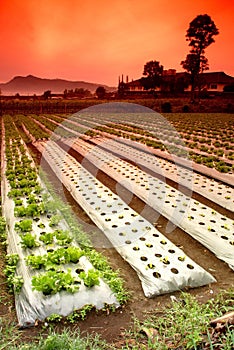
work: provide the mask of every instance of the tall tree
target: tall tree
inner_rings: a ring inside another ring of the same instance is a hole
[[[160,86],[162,79],[163,70],[163,66],[157,61],[149,61],[144,65],[144,69],[143,74],[145,77],[141,78],[141,83],[146,90],[150,89],[154,89],[155,87]]]
[[[191,74],[191,86],[192,84],[191,93],[191,99],[194,100],[194,92],[196,87],[199,86],[199,74],[208,69],[208,59],[204,56],[205,52],[205,49],[215,41],[214,36],[218,35],[219,31],[216,26],[214,22],[209,15],[205,14],[206,15],[198,15],[190,24],[186,34],[186,40],[188,41],[191,48],[190,53],[187,55],[185,60],[181,62],[182,67]]]

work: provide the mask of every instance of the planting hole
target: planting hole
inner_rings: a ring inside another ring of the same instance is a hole
[[[147,257],[143,256],[140,258],[142,261],[147,261],[149,259]]]
[[[136,251],[140,250],[140,248],[138,247],[133,247],[133,250]]]
[[[228,237],[226,236],[221,236],[222,239],[227,240],[228,240]]]
[[[187,268],[190,269],[194,269],[194,266],[190,264],[187,264]]]
[[[150,263],[146,265],[148,266],[147,267],[151,269],[154,269],[155,267],[156,266]]]
[[[160,273],[156,272],[154,272],[153,275],[155,278],[160,278],[161,277]]]

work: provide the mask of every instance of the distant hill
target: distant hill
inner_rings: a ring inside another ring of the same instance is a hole
[[[61,79],[49,79],[36,77],[32,75],[25,76],[27,77],[21,76],[17,76],[8,82],[0,84],[0,88],[3,95],[15,95],[17,92],[21,95],[34,95],[32,94],[40,95],[44,93],[44,91],[49,90],[53,93],[63,93],[65,89],[72,89],[81,88],[86,89],[93,93],[97,88],[99,86],[103,86],[108,91],[113,91],[117,88],[107,86],[103,84],[92,83],[81,81],[72,81]]]

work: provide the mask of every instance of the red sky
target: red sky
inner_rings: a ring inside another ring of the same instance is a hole
[[[215,43],[205,50],[210,66],[210,71],[223,71],[234,76],[234,28],[233,24],[234,12],[234,0],[82,0],[0,0],[0,21],[1,25],[0,36],[1,51],[0,68],[0,82],[6,82],[16,75],[25,75],[32,74],[40,77],[57,78],[103,83],[116,86],[119,75],[123,74],[135,79],[142,76],[144,64],[151,60],[159,60],[165,69],[172,68],[182,71],[180,63],[186,56],[189,50],[185,37],[189,24],[198,14],[209,14],[221,33],[215,37]]]

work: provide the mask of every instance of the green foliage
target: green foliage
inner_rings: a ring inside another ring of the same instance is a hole
[[[14,199],[15,206],[22,206],[23,204],[23,200],[21,199]]]
[[[99,276],[99,272],[97,270],[93,269],[89,269],[88,272],[82,271],[81,273],[80,271],[79,277],[82,278],[86,287],[90,288],[96,285],[99,285],[100,283]]]
[[[141,324],[136,321],[135,330],[137,333],[134,337],[131,333],[131,337],[138,338],[139,342],[143,330],[149,331],[153,329],[158,331],[153,340],[149,337],[148,342],[149,349],[165,350],[174,348],[193,349],[201,349],[203,342],[209,341],[210,337],[205,337],[210,334],[209,324],[211,319],[220,316],[224,313],[232,310],[232,305],[233,291],[230,291],[230,298],[229,296],[229,292],[224,293],[225,297],[224,299],[221,294],[215,300],[212,298],[206,303],[200,305],[196,299],[192,295],[185,293],[181,293],[179,299],[173,302],[165,308],[162,317],[158,316],[156,311],[147,319]],[[227,332],[227,342],[222,342],[222,349],[228,350],[232,348],[229,346],[230,336],[231,332]],[[211,349],[216,349],[210,341]],[[217,339],[217,345],[218,345],[221,339]]]
[[[49,322],[60,322],[62,320],[62,316],[58,314],[54,314],[56,313],[52,314],[45,319]]]
[[[28,233],[24,234],[20,234],[21,239],[21,243],[20,241],[22,247],[25,248],[30,248],[30,249],[40,246],[40,245],[37,241],[36,239],[36,235],[32,235],[31,233]]]
[[[71,246],[66,249],[64,248],[59,248],[55,250],[44,255],[31,255],[27,256],[26,261],[27,265],[28,265],[35,269],[40,269],[44,267],[47,270],[57,270],[59,265],[61,265],[69,263],[76,263],[79,261],[80,257],[84,255],[84,253],[81,249],[77,247]]]
[[[56,294],[62,290],[64,290],[70,293],[74,293],[78,291],[79,289],[80,280],[76,277],[73,277],[70,270],[66,271],[68,272],[58,271],[48,271],[42,274],[38,275],[32,277],[32,284],[33,290],[36,290],[46,295]]]
[[[84,305],[81,309],[73,311],[70,315],[67,316],[67,320],[71,323],[73,323],[77,322],[78,319],[84,320],[89,312],[95,307],[91,304],[86,304],[88,305]]]
[[[46,257],[44,254],[43,256],[39,255],[29,255],[24,259],[26,260],[26,264],[29,266],[31,266],[31,268],[36,269],[40,269],[45,266],[46,261]]]
[[[38,199],[34,194],[30,194],[27,199],[27,203],[30,204],[35,203],[33,204],[38,203]]]
[[[47,244],[52,244],[54,240],[54,233],[50,232],[46,232],[48,233],[41,234],[39,238],[39,240],[43,242],[44,244],[49,245]]]
[[[6,266],[3,272],[4,272],[5,275],[7,279],[8,288],[12,291],[14,290],[17,294],[18,293],[21,291],[22,286],[24,282],[22,276],[15,276],[15,274],[18,262],[19,262],[19,255],[17,254],[10,254],[6,255]]]
[[[7,350],[89,350],[110,350],[109,345],[105,341],[101,340],[100,336],[96,334],[94,335],[89,335],[85,337],[81,335],[79,330],[71,331],[67,330],[63,330],[62,333],[54,332],[56,331],[49,330],[49,334],[45,337],[41,337],[38,342],[33,342],[29,344],[21,345],[19,349],[19,347],[12,346]]]
[[[50,219],[49,225],[50,227],[57,226],[61,220],[62,219],[61,215],[57,214],[58,215],[53,215]]]
[[[26,219],[19,222],[16,222],[15,225],[15,230],[23,232],[28,232],[32,231],[32,220],[30,219]]]
[[[11,189],[8,193],[8,197],[11,198],[17,198],[22,196],[22,191],[19,189]]]
[[[65,252],[65,257],[67,262],[77,263],[79,261],[80,257],[84,255],[84,250],[83,252],[80,248],[73,246],[71,246],[67,248]]]
[[[0,216],[0,235],[4,234],[6,229],[6,221],[4,217]]]
[[[55,230],[54,233],[57,240],[57,243],[60,245],[64,245],[68,244],[72,242],[73,238],[69,232],[69,231],[62,230],[58,229],[59,230]]]
[[[12,284],[14,289],[15,293],[18,293],[16,294],[20,293],[21,290],[24,283],[23,277],[21,276],[14,276],[11,281]]]

